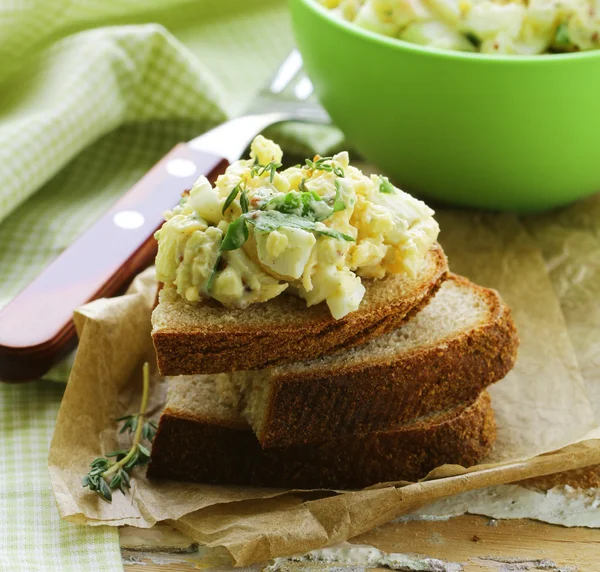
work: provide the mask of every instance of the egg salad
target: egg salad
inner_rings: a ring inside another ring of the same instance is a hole
[[[369,30],[417,44],[427,45],[445,49],[496,54],[528,55],[600,49],[600,0],[318,0],[341,17]]]
[[[200,177],[176,207],[165,215],[166,221],[156,235],[158,246],[156,266],[158,280],[191,303],[210,296],[229,308],[244,308],[254,303],[267,301],[287,290],[301,297],[310,306],[325,302],[335,320],[357,310],[365,293],[362,278],[380,279],[389,274],[405,273],[413,277],[422,267],[426,254],[438,236],[439,228],[433,216],[434,212],[422,202],[393,186],[386,177],[366,176],[358,169],[349,165],[348,153],[343,152],[331,157],[314,157],[303,164],[281,170],[282,152],[279,146],[259,135],[251,145],[250,159],[234,162],[216,181],[214,188],[205,177]]]

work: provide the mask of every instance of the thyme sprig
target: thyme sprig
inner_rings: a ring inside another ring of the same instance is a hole
[[[97,492],[105,501],[112,502],[112,491],[119,489],[124,495],[130,487],[130,473],[135,467],[147,464],[150,459],[150,451],[140,442],[143,440],[152,441],[156,433],[157,426],[154,421],[146,419],[146,411],[149,395],[149,364],[145,362],[143,368],[143,387],[142,398],[139,413],[131,414],[120,417],[115,421],[125,421],[119,432],[120,435],[126,431],[133,435],[133,441],[131,447],[127,450],[119,450],[109,453],[104,457],[97,458],[90,464],[91,470],[82,478],[82,487],[88,487],[92,491]]]

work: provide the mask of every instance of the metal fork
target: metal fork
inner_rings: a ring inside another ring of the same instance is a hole
[[[308,99],[313,92],[313,84],[302,72],[303,64],[301,56],[297,50],[293,50],[283,62],[269,82],[263,87],[242,116],[233,119],[190,141],[188,145],[197,150],[217,153],[232,162],[240,157],[253,138],[267,127],[274,124],[290,120],[325,124],[330,123],[330,118],[319,104]],[[286,91],[291,91],[292,95],[288,95]]]
[[[313,91],[312,84],[302,73],[302,62],[299,52],[293,51],[284,61],[268,84],[255,99],[247,112],[186,143],[179,144],[160,161],[129,191],[122,197],[91,227],[49,265],[10,303],[0,312],[0,380],[21,381],[35,379],[44,373],[76,344],[76,333],[72,318],[73,311],[82,304],[98,298],[111,296],[121,291],[139,271],[151,264],[156,254],[156,242],[152,235],[162,225],[163,212],[177,203],[182,195],[201,174],[213,181],[226,167],[228,163],[238,159],[255,136],[270,125],[289,120],[327,123],[330,119],[321,107],[308,99]]]

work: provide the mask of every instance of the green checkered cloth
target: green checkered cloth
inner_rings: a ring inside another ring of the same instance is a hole
[[[242,109],[293,46],[285,0],[0,0],[0,308],[4,305],[176,143],[191,138]],[[13,572],[47,570],[121,570],[116,530],[81,528],[60,522],[52,500],[46,467],[49,442],[63,387],[43,381],[21,386],[0,385],[0,569]],[[289,145],[304,145],[320,151],[340,141],[339,133],[306,127],[289,127],[278,132]],[[46,379],[65,382],[71,364],[68,360],[47,374]]]
[[[107,527],[93,528],[74,525],[60,520],[49,485],[46,466],[49,445],[62,392],[61,386],[55,383],[43,381],[23,386],[4,386],[0,392],[0,570],[8,572],[44,572],[49,571],[98,572],[122,570],[117,529]]]

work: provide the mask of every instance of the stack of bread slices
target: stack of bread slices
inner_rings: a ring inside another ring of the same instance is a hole
[[[360,488],[383,482],[420,479],[437,466],[448,463],[469,466],[481,461],[494,445],[496,428],[487,387],[504,377],[515,363],[518,339],[510,311],[496,292],[449,272],[443,249],[436,244],[429,252],[421,272],[414,278],[399,275],[364,282],[368,291],[359,309],[336,321],[323,304],[307,308],[304,301],[287,294],[243,310],[228,310],[213,300],[192,304],[163,290],[153,314],[153,338],[161,373],[168,378],[168,398],[153,445],[149,476],[219,484],[304,488]]]

